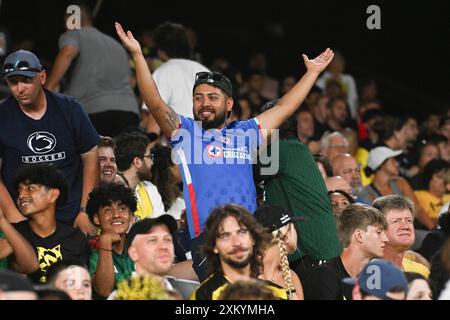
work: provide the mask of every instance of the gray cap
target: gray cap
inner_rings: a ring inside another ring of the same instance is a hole
[[[43,70],[43,68],[39,60],[35,54],[29,51],[23,50],[19,50],[14,52],[7,56],[4,62],[2,70],[2,78],[8,77],[16,75],[24,76],[32,79],[35,75]]]

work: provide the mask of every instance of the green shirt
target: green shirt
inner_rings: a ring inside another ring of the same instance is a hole
[[[118,254],[114,251],[112,251],[113,262],[114,268],[114,274],[115,278],[114,289],[115,291],[117,288],[117,284],[123,280],[124,280],[131,276],[135,268],[135,264],[128,255],[128,249],[126,245],[123,250],[122,254]],[[99,256],[99,250],[93,248],[89,257],[89,271],[91,275],[95,274],[97,268]]]
[[[7,260],[5,257],[4,259],[0,259],[0,269],[5,269],[7,266]],[[4,233],[0,230],[0,239],[5,239]]]
[[[308,148],[296,138],[291,138],[280,141],[279,145],[280,163],[279,170],[275,176],[265,177],[264,187],[265,191],[266,203],[278,205],[290,210],[295,216],[303,216],[307,220],[296,222],[298,234],[298,246],[301,256],[308,255],[314,259],[327,260],[337,257],[341,251],[341,246],[337,236],[336,223],[324,181],[311,153]]]

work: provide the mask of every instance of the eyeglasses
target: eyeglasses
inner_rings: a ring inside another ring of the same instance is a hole
[[[41,72],[42,70],[42,68],[38,68],[30,67],[29,62],[25,61],[18,61],[14,64],[10,63],[5,64],[3,68],[3,74],[6,74],[15,71],[19,70],[22,71],[26,71]]]
[[[222,74],[215,72],[198,72],[197,74],[196,72],[195,82],[198,80],[208,80],[210,79],[214,81],[221,81],[225,80],[225,78]]]
[[[142,156],[145,158],[148,158],[152,161],[154,161],[154,155],[155,154],[151,153],[147,155]]]

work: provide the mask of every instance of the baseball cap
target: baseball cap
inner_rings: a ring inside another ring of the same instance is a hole
[[[177,223],[175,219],[171,216],[167,214],[165,214],[155,218],[146,218],[135,223],[130,229],[127,235],[128,246],[130,246],[137,235],[143,234],[147,234],[155,225],[162,224],[166,225],[168,228],[170,233],[173,234],[177,229]]]
[[[261,224],[271,232],[275,231],[288,224],[293,222],[305,220],[305,217],[298,216],[294,216],[287,210],[283,207],[271,204],[266,205],[262,206],[255,210],[254,214],[253,214],[257,221]]]
[[[195,78],[195,82],[193,88],[193,92],[197,86],[201,84],[208,84],[216,87],[220,89],[224,92],[229,96],[231,97],[232,95],[232,85],[230,80],[225,76],[220,73],[216,72],[197,72]]]
[[[33,78],[35,75],[43,70],[43,68],[39,60],[35,54],[29,51],[25,50],[19,50],[14,52],[7,56],[4,62],[2,70],[2,78],[3,78],[15,75],[19,75],[31,78]]]
[[[377,147],[371,150],[368,157],[367,166],[374,171],[378,169],[387,159],[395,157],[399,155],[404,151],[400,150],[393,150],[387,147],[381,146],[382,147]]]
[[[25,276],[13,271],[4,269],[5,270],[0,270],[0,290],[5,292],[20,291],[34,291],[33,286],[30,280]]]
[[[384,300],[390,300],[391,298],[387,296],[387,292],[402,290],[406,293],[408,290],[408,283],[402,270],[389,261],[381,259],[374,259],[367,263],[359,275],[357,279],[351,278],[344,278],[342,282],[349,284],[354,285],[357,281],[362,291],[369,295],[372,295]]]

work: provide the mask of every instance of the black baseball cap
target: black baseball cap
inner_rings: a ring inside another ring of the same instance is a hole
[[[16,272],[9,270],[5,269],[0,271],[0,290],[5,292],[20,291],[34,291],[33,285],[29,279],[25,276]]]
[[[222,74],[217,72],[198,72],[195,77],[195,82],[193,88],[193,92],[197,86],[201,84],[208,84],[216,87],[220,89],[227,94],[227,95],[231,97],[232,95],[232,84],[229,78],[228,78]]]
[[[130,246],[136,236],[142,234],[146,234],[156,225],[162,224],[166,225],[172,235],[177,229],[177,223],[175,219],[171,216],[167,214],[165,214],[155,218],[146,218],[135,223],[130,229],[127,235],[128,246]]]
[[[2,70],[2,78],[8,77],[16,75],[24,76],[32,79],[35,75],[43,70],[43,68],[39,60],[35,54],[29,51],[25,50],[19,50],[14,52],[7,56],[4,62]]]
[[[293,216],[291,212],[284,208],[280,206],[271,204],[267,204],[258,208],[253,214],[257,221],[267,228],[272,232],[279,229],[288,224],[293,222],[306,220],[305,217],[299,216]]]

